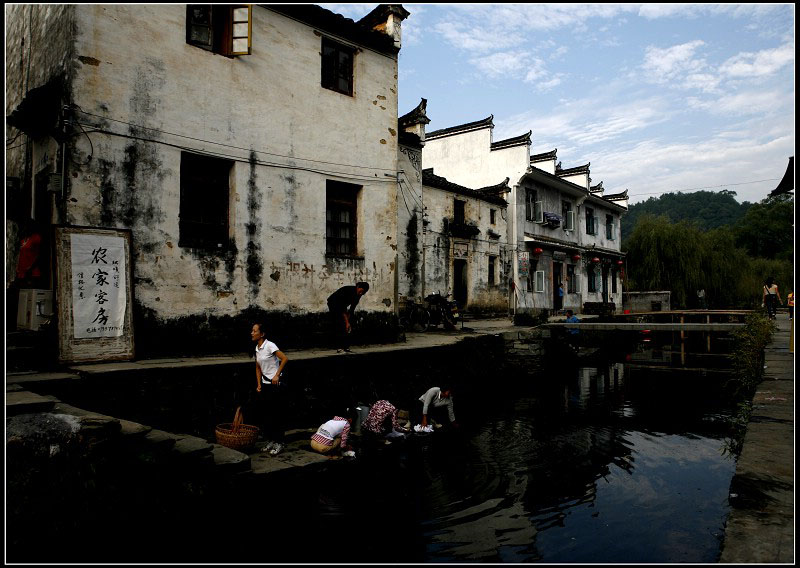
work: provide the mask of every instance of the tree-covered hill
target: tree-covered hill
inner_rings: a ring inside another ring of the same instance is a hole
[[[644,215],[665,216],[671,221],[676,223],[684,221],[697,227],[702,230],[708,230],[727,225],[733,225],[745,215],[751,204],[747,202],[739,203],[734,199],[736,192],[725,190],[719,192],[701,191],[690,193],[674,193],[664,194],[659,197],[652,197],[645,201],[630,205],[628,211],[622,218],[621,225],[623,240],[630,236],[638,220]]]

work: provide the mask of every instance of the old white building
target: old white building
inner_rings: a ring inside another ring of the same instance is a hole
[[[555,151],[530,156],[531,132],[501,141],[493,141],[493,116],[483,120],[427,133],[423,156],[423,168],[431,168],[454,183],[477,187],[508,176],[512,190],[508,197],[508,242],[514,244],[512,305],[513,311],[555,311],[571,308],[577,312],[592,311],[601,304],[621,306],[621,274],[625,257],[620,251],[620,218],[626,209],[626,195],[603,196],[602,183],[592,187],[588,165],[562,170]]]
[[[508,206],[506,195],[509,191],[508,178],[490,185],[468,187],[452,182],[432,169],[422,169],[422,157],[428,141],[424,126],[430,122],[425,112],[427,102],[423,98],[419,106],[399,119],[400,137],[400,186],[401,200],[398,206],[399,228],[405,228],[405,242],[401,241],[401,299],[419,302],[430,294],[440,294],[456,300],[462,308],[474,313],[507,313],[509,302],[509,282],[513,256],[508,241]]]
[[[122,228],[131,230],[135,329],[140,352],[154,353],[172,347],[193,351],[248,345],[249,323],[262,316],[273,326],[271,337],[292,338],[297,344],[313,336],[329,295],[339,287],[362,280],[372,286],[360,305],[381,331],[393,315],[398,295],[398,139],[397,78],[402,20],[409,14],[400,5],[381,5],[357,23],[315,5],[13,5],[7,12],[6,109],[11,137],[23,143],[6,153],[18,220],[30,215],[50,225]],[[7,236],[14,242],[16,223],[7,221]],[[60,285],[50,273],[53,288]]]

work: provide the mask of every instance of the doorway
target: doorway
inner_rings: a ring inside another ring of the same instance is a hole
[[[563,297],[564,291],[562,277],[562,263],[553,261],[553,306],[556,311],[563,309]]]
[[[467,290],[467,260],[463,259],[454,259],[453,264],[453,297],[462,310],[466,307],[468,291]]]

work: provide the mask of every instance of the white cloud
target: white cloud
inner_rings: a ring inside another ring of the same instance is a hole
[[[720,72],[728,76],[737,78],[758,77],[773,74],[794,61],[794,45],[787,44],[777,48],[764,50],[754,53],[744,52],[728,59],[720,68]]]
[[[530,55],[528,52],[520,51],[515,52],[498,52],[487,56],[470,59],[470,62],[478,68],[483,73],[492,78],[496,77],[505,76],[518,77],[524,74]]]
[[[674,82],[684,75],[701,73],[707,66],[704,59],[695,59],[695,52],[706,43],[701,40],[697,40],[665,48],[661,48],[653,46],[648,46],[645,51],[645,59],[642,67],[648,80],[661,84]]]
[[[711,100],[702,100],[698,98],[688,98],[687,102],[691,108],[708,112],[714,115],[728,116],[755,115],[769,115],[786,108],[793,103],[785,94],[777,90],[770,91],[749,91],[727,95]]]

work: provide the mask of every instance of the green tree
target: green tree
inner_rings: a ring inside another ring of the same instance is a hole
[[[775,259],[791,260],[793,256],[793,234],[794,200],[791,194],[781,194],[751,206],[743,217],[735,223],[734,228],[737,244],[745,248],[752,257]]]

